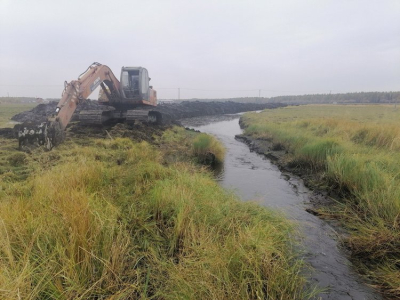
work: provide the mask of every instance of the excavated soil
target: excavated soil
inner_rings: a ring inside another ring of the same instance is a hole
[[[229,101],[225,102],[211,102],[189,101],[185,101],[178,104],[174,104],[162,105],[158,106],[155,110],[159,111],[164,115],[169,115],[172,120],[179,120],[185,118],[189,118],[205,116],[228,114],[233,114],[242,112],[262,110],[265,109],[270,109],[287,106],[288,105],[277,103],[242,103]]]
[[[54,101],[46,104],[40,104],[28,111],[22,112],[13,116],[10,120],[16,121],[22,123],[29,122],[39,124],[48,120],[46,119],[51,116],[55,111],[57,107],[58,102]],[[96,101],[86,100],[77,107],[71,121],[79,120],[79,114],[81,110],[101,110],[105,106],[100,106]]]
[[[261,104],[257,103],[218,102],[185,101],[180,103],[161,105],[151,109],[163,113],[163,125],[155,126],[143,126],[139,124],[133,127],[131,126],[110,125],[97,127],[81,126],[74,124],[70,124],[67,129],[68,132],[78,134],[85,134],[91,136],[99,136],[111,135],[112,128],[116,127],[118,130],[118,136],[124,136],[135,135],[135,140],[147,140],[154,135],[157,135],[171,124],[179,124],[179,119],[212,115],[233,114],[241,112],[269,109],[287,106],[279,103],[265,103]],[[58,102],[51,102],[47,104],[40,104],[30,110],[14,115],[11,120],[23,123],[15,125],[14,130],[9,128],[0,129],[0,136],[7,138],[15,138],[19,129],[23,126],[29,126],[32,124],[39,124],[46,121],[55,112]],[[97,100],[85,100],[83,103],[79,104],[71,119],[71,123],[79,120],[79,113],[83,110],[105,110],[112,109],[111,107],[98,104]],[[154,130],[158,133],[148,132]]]
[[[279,103],[241,103],[228,101],[226,102],[211,102],[189,101],[185,101],[180,103],[160,105],[151,110],[159,111],[164,115],[168,121],[175,121],[183,118],[187,118],[211,115],[232,114],[242,112],[276,108],[287,106]],[[40,104],[31,110],[20,113],[12,117],[11,120],[23,123],[24,122],[31,122],[38,123],[45,122],[55,111],[57,106],[57,102],[51,102],[47,104]],[[109,109],[110,107],[98,104],[97,100],[87,100],[80,104],[79,104],[73,116],[71,121],[75,121],[79,120],[79,114],[81,110],[100,110]]]

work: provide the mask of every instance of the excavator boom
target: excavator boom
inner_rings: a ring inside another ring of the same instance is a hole
[[[59,122],[61,130],[65,129],[71,119],[74,112],[78,104],[84,99],[88,98],[91,93],[100,85],[106,84],[108,88],[108,92],[107,97],[114,98],[120,98],[120,83],[112,72],[109,67],[96,63],[91,64],[87,70],[79,76],[78,80],[74,80],[69,83],[65,82],[65,87],[61,99],[58,104],[54,116],[48,121],[55,122]]]

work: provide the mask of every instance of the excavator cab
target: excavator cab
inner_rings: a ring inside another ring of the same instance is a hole
[[[123,98],[129,99],[142,100],[149,100],[149,80],[148,73],[146,69],[141,67],[122,67],[121,72],[121,84],[122,94]]]

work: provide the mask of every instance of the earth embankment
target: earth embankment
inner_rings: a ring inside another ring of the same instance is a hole
[[[275,103],[245,103],[229,102],[211,102],[189,101],[184,101],[184,102],[173,104],[160,105],[153,109],[160,112],[167,116],[169,121],[175,121],[180,119],[210,115],[229,114],[266,109],[270,109],[287,106],[285,104]],[[49,116],[53,114],[57,106],[57,102],[51,102],[47,104],[40,104],[31,110],[23,112],[13,116],[11,119],[18,122],[32,122],[36,123],[45,122]],[[73,116],[72,120],[78,120],[79,112],[83,110],[96,110],[109,109],[110,107],[98,104],[98,102],[94,100],[87,100],[78,106]]]

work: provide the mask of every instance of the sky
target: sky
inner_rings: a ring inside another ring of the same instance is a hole
[[[238,97],[270,97],[282,95],[292,95],[370,91],[400,91],[400,0],[221,0],[162,0],[116,0],[110,1],[60,0],[0,0],[0,96],[23,97],[60,98],[65,82],[75,80],[93,61],[109,66],[119,79],[121,66],[141,66],[147,68],[159,99],[221,98]],[[90,98],[95,99],[98,95],[92,94]]]

